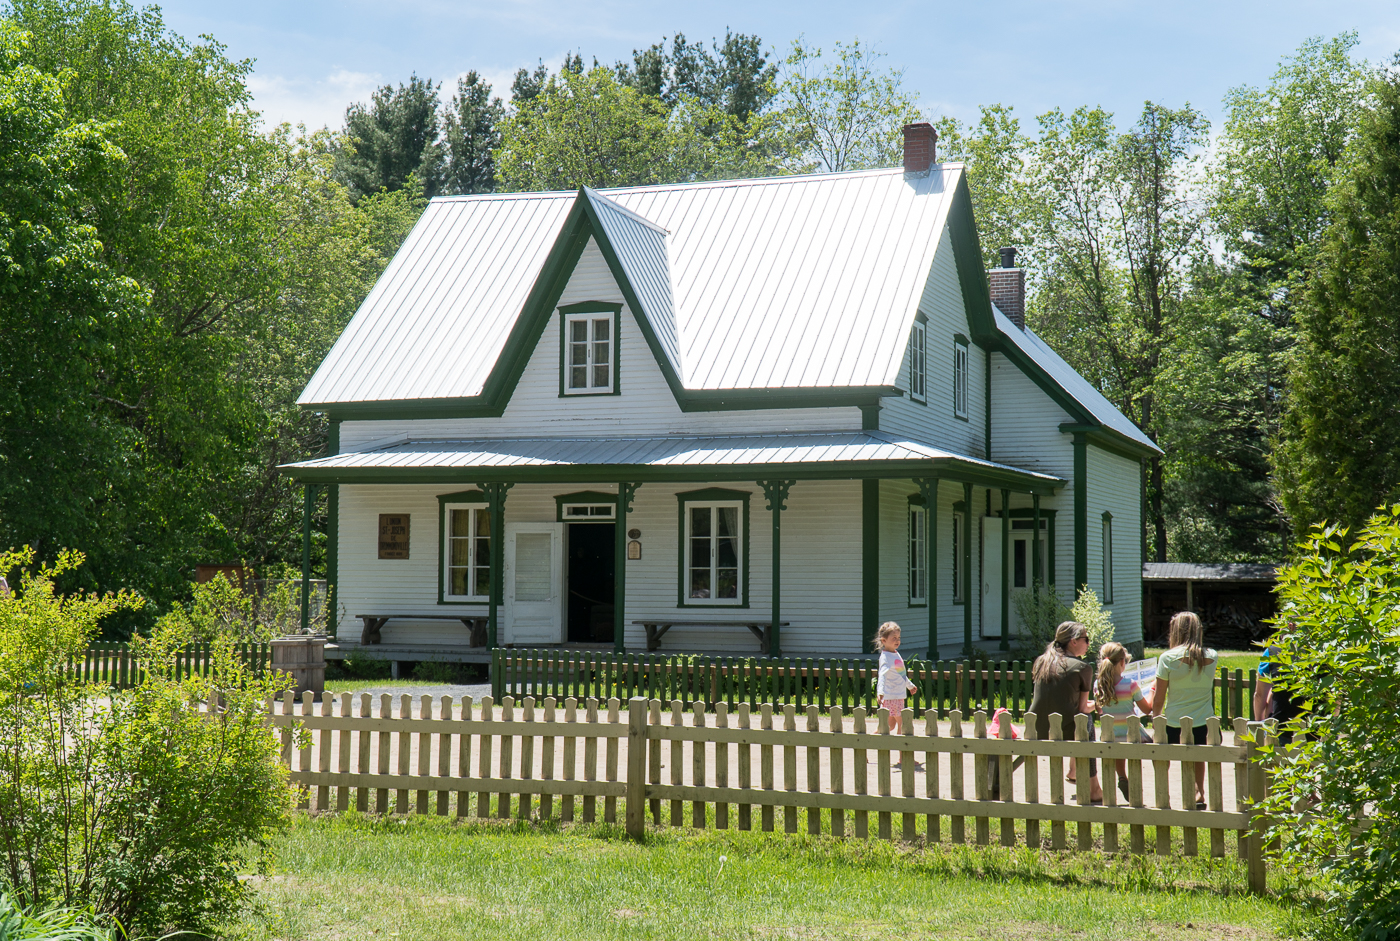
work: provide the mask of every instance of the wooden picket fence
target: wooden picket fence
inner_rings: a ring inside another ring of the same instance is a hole
[[[68,664],[68,674],[81,682],[99,683],[118,689],[128,689],[140,683],[143,674],[141,665],[128,643],[95,643]],[[178,677],[207,676],[212,668],[212,650],[209,644],[197,644],[184,647],[177,660]],[[270,668],[272,656],[270,644],[236,644],[235,651],[254,672],[261,673]]]
[[[492,652],[491,675],[493,697],[499,702],[507,694],[519,700],[526,696],[606,700],[614,696],[626,700],[635,696],[666,701],[679,700],[687,707],[698,701],[710,708],[723,701],[732,710],[745,701],[755,710],[763,702],[791,704],[801,712],[813,704],[824,714],[830,707],[874,709],[878,663],[872,659],[718,657],[540,649],[498,648]],[[977,709],[1008,708],[1018,721],[1030,707],[1033,688],[1030,661],[984,662],[906,660],[906,669],[917,688],[906,704],[920,713],[933,708],[943,720],[955,709],[966,715]],[[1228,724],[1237,716],[1249,717],[1257,671],[1221,670],[1216,679],[1218,713]]]
[[[1001,723],[999,737],[988,737],[988,715],[951,710],[947,729],[906,709],[898,735],[889,732],[886,712],[832,705],[825,720],[814,703],[805,707],[714,703],[630,699],[545,700],[483,697],[479,703],[421,696],[416,717],[411,696],[369,695],[294,699],[290,693],[270,706],[271,722],[281,730],[282,757],[307,809],[385,813],[470,816],[596,822],[618,822],[620,801],[628,833],[641,838],[648,810],[654,826],[686,826],[697,827],[775,830],[780,815],[784,832],[798,833],[801,816],[807,833],[914,841],[989,844],[994,819],[1000,845],[1043,847],[1042,824],[1048,823],[1050,850],[1068,849],[1067,826],[1073,824],[1076,850],[1093,849],[1097,827],[1104,852],[1144,854],[1151,826],[1155,853],[1199,855],[1204,830],[1210,856],[1225,856],[1230,833],[1254,891],[1264,891],[1263,820],[1251,818],[1251,806],[1265,798],[1266,772],[1244,719],[1234,720],[1231,744],[1224,744],[1220,719],[1207,720],[1207,745],[1144,744],[1139,723],[1128,723],[1128,742],[1114,742],[1110,718],[1100,724],[1103,741],[1091,741],[1087,717],[1078,717],[1078,741],[1062,741],[1058,714],[1050,718],[1051,739],[1036,739],[1034,714],[1026,714],[1020,740],[1012,740],[1012,723]],[[1102,806],[1088,801],[1089,759],[1100,761],[1105,783]],[[1130,797],[1122,804],[1111,768],[1116,759],[1126,761]],[[1207,807],[1194,805],[1194,764],[1205,763]],[[1077,803],[1066,803],[1064,761],[1075,761]],[[1179,762],[1179,790],[1173,807],[1171,765]],[[1156,739],[1165,742],[1164,722],[1159,718]],[[941,793],[945,765],[949,792]]]

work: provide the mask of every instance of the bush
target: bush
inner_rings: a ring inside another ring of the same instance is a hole
[[[32,570],[32,551],[0,554],[0,573],[22,565],[27,571],[16,595],[0,599],[0,874],[17,904],[31,908],[53,905],[85,907],[112,918],[137,935],[160,935],[173,928],[200,932],[236,916],[251,896],[236,874],[247,850],[265,849],[274,830],[287,821],[293,802],[276,733],[265,724],[265,702],[283,689],[285,680],[251,674],[235,653],[231,634],[213,636],[211,676],[177,679],[177,652],[196,637],[189,617],[167,616],[158,622],[151,637],[134,642],[145,675],[138,687],[120,692],[71,680],[65,665],[89,645],[103,616],[140,605],[129,594],[57,596],[52,580],[81,564],[81,554],[65,553],[54,566]]]
[[[1069,619],[1084,624],[1087,629],[1090,644],[1088,656],[1096,661],[1100,647],[1114,639],[1115,631],[1110,612],[1103,607],[1096,594],[1092,589],[1085,587],[1080,592],[1069,613]]]
[[[1085,625],[1089,633],[1089,655],[1096,657],[1101,646],[1114,638],[1115,629],[1109,612],[1103,607],[1094,591],[1086,587],[1080,593],[1073,605],[1066,605],[1054,586],[1045,586],[1037,583],[1034,589],[1019,589],[1012,593],[1013,605],[1025,631],[1021,642],[1029,647],[1031,656],[1038,656],[1052,640],[1059,624],[1067,620],[1077,621]]]
[[[1301,872],[1320,869],[1337,888],[1325,904],[1341,930],[1368,941],[1400,938],[1400,756],[1400,523],[1400,503],[1374,516],[1358,535],[1336,526],[1315,527],[1302,545],[1299,560],[1282,568],[1277,579],[1280,609],[1274,641],[1279,672],[1274,683],[1308,706],[1287,731],[1308,733],[1306,738],[1275,754],[1266,809],[1285,864]],[[1367,827],[1353,827],[1364,816]]]
[[[56,908],[35,912],[29,912],[16,905],[10,895],[0,894],[0,941],[114,941],[118,933],[114,929],[101,926],[101,920],[84,911],[64,908]]]
[[[190,634],[193,641],[205,643],[227,635],[236,643],[266,643],[276,637],[295,635],[301,633],[300,581],[292,578],[272,578],[259,580],[259,593],[248,593],[228,581],[222,573],[217,573],[210,581],[192,585],[192,598],[187,606],[176,602],[167,616],[183,622],[181,629]],[[310,629],[313,633],[325,630],[326,614],[323,606],[313,606]]]

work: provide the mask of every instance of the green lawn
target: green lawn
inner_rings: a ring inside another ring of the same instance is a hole
[[[274,871],[257,879],[261,912],[231,934],[249,941],[390,938],[402,941],[489,938],[569,939],[839,938],[844,939],[1126,939],[1289,938],[1302,922],[1285,902],[1243,895],[1243,871],[1237,861],[1131,859],[943,846],[924,851],[885,844],[774,834],[677,830],[651,834],[646,845],[629,843],[615,826],[578,826],[563,832],[548,826],[459,824],[433,818],[375,820],[353,814],[339,819],[301,817],[276,844]]]
[[[1218,650],[1219,660],[1214,671],[1218,674],[1220,666],[1233,671],[1237,669],[1244,670],[1247,676],[1249,670],[1258,668],[1263,649],[1259,648],[1252,650]],[[1149,658],[1159,656],[1163,653],[1165,648],[1147,648],[1145,655]]]

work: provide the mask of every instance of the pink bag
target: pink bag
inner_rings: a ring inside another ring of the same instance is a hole
[[[1000,738],[1000,723],[1004,715],[1008,723],[1011,723],[1010,711],[1003,707],[995,710],[992,721],[988,726],[988,737],[993,738]],[[1010,738],[1015,740],[1020,738],[1013,724],[1010,727]]]

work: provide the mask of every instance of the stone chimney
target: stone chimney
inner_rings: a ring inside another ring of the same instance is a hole
[[[1015,260],[1016,249],[1012,247],[1005,247],[998,250],[1001,257],[1001,266],[988,272],[991,301],[1019,328],[1025,329],[1025,270],[1016,267]]]
[[[903,167],[905,174],[926,175],[936,162],[936,148],[937,134],[932,125],[926,122],[908,124],[903,127],[904,144],[903,149]]]

